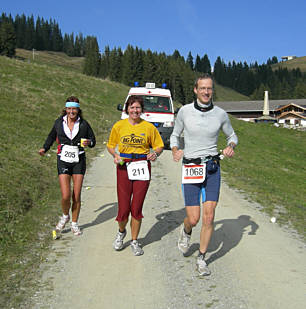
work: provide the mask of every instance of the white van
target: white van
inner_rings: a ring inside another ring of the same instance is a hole
[[[144,110],[141,118],[154,124],[154,125],[158,130],[162,138],[165,145],[165,149],[170,148],[170,136],[173,130],[174,124],[174,114],[175,114],[170,90],[165,88],[167,86],[163,83],[163,88],[156,88],[154,83],[146,83],[145,87],[137,87],[138,83],[135,83],[135,87],[131,88],[125,101],[125,104],[130,95],[138,95],[142,97],[144,102]],[[119,104],[117,107],[118,110],[122,111],[121,119],[124,119],[128,117],[124,110],[126,105]]]

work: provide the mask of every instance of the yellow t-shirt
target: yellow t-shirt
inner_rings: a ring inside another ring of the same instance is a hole
[[[119,121],[115,123],[111,131],[107,146],[111,148],[116,148],[117,144],[119,152],[125,153],[150,154],[150,147],[154,149],[165,146],[160,135],[157,129],[153,124],[141,119],[140,123],[133,125],[129,123],[128,119],[124,119]]]

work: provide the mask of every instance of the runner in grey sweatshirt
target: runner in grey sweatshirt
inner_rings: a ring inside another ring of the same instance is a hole
[[[182,227],[179,234],[178,245],[179,250],[186,256],[189,251],[192,228],[196,226],[200,219],[201,212],[200,201],[201,195],[203,206],[199,253],[196,264],[198,273],[202,276],[209,275],[210,271],[205,260],[205,256],[213,231],[213,225],[216,207],[218,202],[221,182],[221,176],[217,146],[220,130],[223,131],[227,139],[227,146],[223,151],[223,155],[231,158],[234,154],[234,149],[238,142],[238,139],[232,127],[228,116],[226,112],[220,108],[213,105],[212,99],[213,93],[213,81],[210,75],[204,75],[197,78],[194,88],[194,92],[198,99],[193,103],[183,106],[180,110],[177,116],[174,129],[170,139],[170,145],[174,161],[178,162],[183,156],[182,185],[183,194],[186,212],[186,216]],[[184,150],[179,149],[179,140],[182,133],[184,133]],[[208,161],[204,164],[203,165],[203,161]]]
[[[184,151],[184,157],[189,158],[205,157],[210,155],[213,156],[218,153],[217,146],[219,131],[222,130],[227,138],[227,145],[233,143],[237,146],[238,139],[232,127],[227,113],[222,109],[216,106],[209,110],[210,111],[203,112],[195,108],[195,103],[191,103],[184,106],[180,109],[176,119],[174,129],[170,139],[170,147],[179,147],[179,138],[184,130],[184,142],[185,146]],[[201,107],[207,108],[210,105],[205,105],[198,102],[196,103]]]

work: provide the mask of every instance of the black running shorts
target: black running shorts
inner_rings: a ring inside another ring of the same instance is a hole
[[[84,175],[86,171],[86,161],[85,154],[81,154],[79,157],[79,162],[75,163],[68,163],[60,160],[60,156],[58,154],[57,163],[58,175],[63,174],[73,175],[74,174],[80,174]]]

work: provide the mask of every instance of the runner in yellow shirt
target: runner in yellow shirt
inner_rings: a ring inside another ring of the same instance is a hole
[[[161,137],[154,125],[140,118],[143,108],[143,100],[141,96],[130,96],[125,106],[125,111],[129,117],[114,124],[109,139],[107,146],[108,151],[114,158],[114,162],[117,166],[117,185],[118,207],[118,213],[116,219],[118,221],[119,229],[112,247],[117,251],[123,249],[123,240],[126,235],[126,226],[128,222],[129,215],[131,212],[131,233],[132,237],[131,246],[132,251],[136,256],[144,254],[143,250],[137,240],[139,233],[143,216],[142,211],[144,200],[150,183],[151,167],[150,161],[155,161],[163,150],[164,145]],[[155,151],[150,153],[150,147]],[[116,152],[117,145],[119,153]]]

